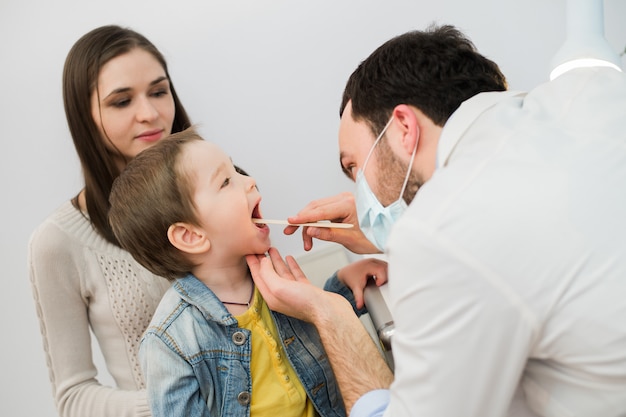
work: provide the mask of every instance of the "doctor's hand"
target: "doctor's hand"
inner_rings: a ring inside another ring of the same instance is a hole
[[[284,261],[276,248],[269,248],[269,256],[261,255],[247,255],[246,259],[254,281],[270,309],[317,325],[336,318],[338,314],[345,314],[354,315],[352,308],[345,298],[337,294],[327,292],[322,289],[311,284],[293,257],[287,256]]]
[[[312,323],[316,327],[333,370],[348,413],[357,400],[367,392],[378,389],[388,389],[394,377],[368,332],[355,314],[349,302],[341,295],[323,290],[311,284],[306,278],[293,257],[287,257],[284,261],[275,248],[270,248],[268,257],[264,255],[247,255],[246,259],[255,283],[270,309]]]
[[[313,238],[339,243],[354,253],[361,254],[369,254],[380,253],[379,249],[367,239],[359,227],[354,196],[348,191],[337,195],[312,201],[296,215],[288,218],[289,223],[304,223],[328,220],[335,222],[353,224],[352,228],[345,229],[333,228],[321,228],[310,226],[303,227],[302,234],[305,251],[310,250],[313,246]],[[285,234],[290,235],[296,232],[299,226],[287,226],[284,230]]]
[[[387,282],[387,262],[373,258],[368,258],[353,262],[337,271],[337,279],[351,290],[355,299],[357,309],[363,308],[364,304],[364,289],[370,279],[374,280],[376,286],[381,286]]]

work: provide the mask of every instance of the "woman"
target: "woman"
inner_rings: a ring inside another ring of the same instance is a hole
[[[109,194],[114,180],[134,156],[165,136],[182,130],[191,124],[171,82],[163,56],[149,40],[134,31],[116,26],[104,26],[91,31],[77,41],[66,58],[63,75],[63,92],[66,117],[82,167],[85,185],[75,198],[65,203],[35,230],[29,246],[29,266],[34,298],[40,322],[48,368],[58,411],[61,416],[95,417],[102,416],[150,416],[143,377],[137,357],[140,338],[169,284],[166,280],[150,273],[119,247],[107,220]],[[90,328],[97,339],[109,372],[117,387],[102,386],[96,379],[97,372],[92,359]]]

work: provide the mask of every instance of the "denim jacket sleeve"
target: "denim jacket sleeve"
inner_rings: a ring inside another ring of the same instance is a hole
[[[356,308],[356,303],[352,292],[349,288],[339,281],[337,275],[336,271],[331,277],[326,280],[323,290],[336,293],[342,296],[347,299],[350,303],[356,315],[360,316],[367,313],[366,307],[359,309]]]
[[[153,417],[169,417],[175,415],[183,415],[187,417],[210,417],[210,412],[202,397],[200,388],[192,366],[180,355],[176,351],[174,346],[170,346],[156,334],[147,332],[140,346],[140,359],[146,375],[148,398]]]

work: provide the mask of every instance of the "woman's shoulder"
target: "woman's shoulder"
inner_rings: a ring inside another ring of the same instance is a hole
[[[88,220],[70,201],[66,201],[49,215],[44,221],[37,226],[31,235],[31,246],[46,246],[50,244],[56,245],[71,241],[76,230],[82,228],[91,227]]]
[[[38,283],[40,278],[47,277],[45,281],[50,282],[50,276],[69,276],[71,271],[77,268],[77,262],[81,262],[84,258],[80,252],[83,246],[72,231],[72,225],[82,217],[76,208],[68,201],[59,207],[51,214],[33,231],[28,244],[28,261],[32,283]],[[88,224],[88,220],[83,220]]]
[[[72,257],[80,252],[91,249],[100,250],[104,252],[111,252],[113,246],[100,235],[91,224],[87,216],[74,206],[71,201],[67,201],[50,214],[31,234],[29,242],[29,254],[32,261],[65,257]],[[115,247],[118,251],[122,249]]]

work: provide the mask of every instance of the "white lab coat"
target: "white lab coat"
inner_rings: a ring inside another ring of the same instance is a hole
[[[626,75],[610,69],[576,69],[523,95],[511,93],[484,93],[469,100],[458,109],[445,126],[439,143],[438,167],[432,179],[425,184],[392,232],[388,243],[390,305],[396,328],[392,342],[396,376],[390,392],[391,402],[384,416],[465,417],[497,417],[512,415],[614,417],[626,415]],[[516,390],[521,401],[512,404]]]

